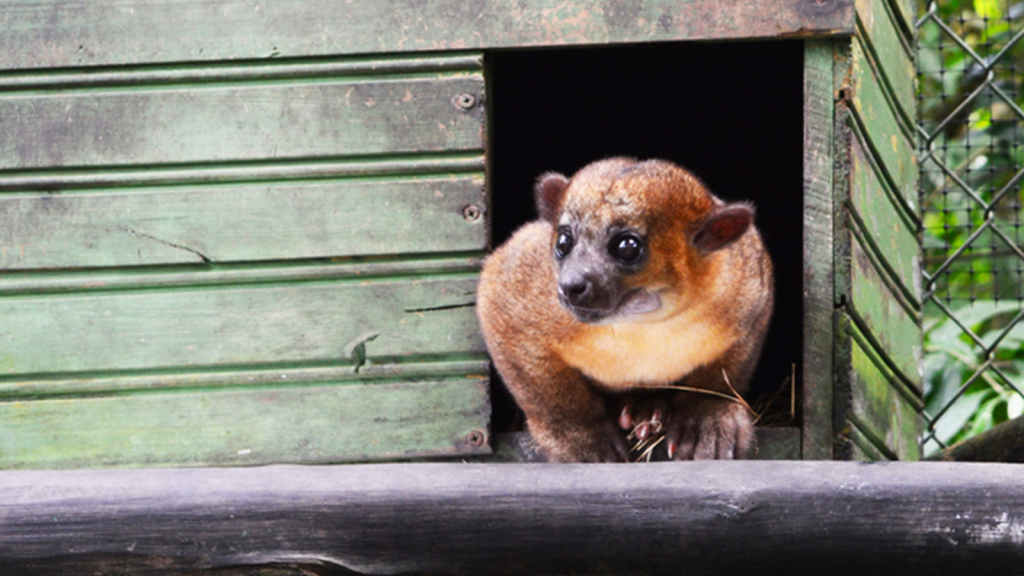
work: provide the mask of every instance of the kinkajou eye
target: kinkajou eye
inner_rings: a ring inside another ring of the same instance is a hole
[[[555,245],[556,256],[560,259],[566,257],[574,247],[575,243],[571,230],[567,227],[561,227]]]
[[[621,262],[627,264],[634,264],[640,261],[643,257],[645,253],[645,246],[643,241],[640,237],[633,233],[622,233],[613,238],[609,245],[609,253],[615,258]]]

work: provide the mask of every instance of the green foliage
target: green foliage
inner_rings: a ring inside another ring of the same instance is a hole
[[[1017,37],[1024,27],[1024,3],[1009,4],[1002,0],[945,0],[921,7],[926,15],[918,30],[918,60],[921,128],[929,135],[922,139],[921,187],[922,223],[926,301],[924,370],[926,411],[935,440],[926,444],[926,452],[963,439],[1024,412],[1024,322],[1019,321],[1024,295],[1021,286],[1022,274],[1021,225],[1024,200],[1024,88],[1019,70],[1024,61],[1024,41]]]
[[[935,422],[936,439],[947,445],[974,435],[1004,421],[1024,414],[1024,400],[1017,385],[1024,375],[1024,322],[1012,323],[1021,310],[1017,302],[980,301],[952,311],[952,317],[939,312],[932,314],[925,331],[925,353],[924,368],[926,412],[933,417],[941,415]],[[953,317],[979,337],[984,348],[976,342],[954,321]]]

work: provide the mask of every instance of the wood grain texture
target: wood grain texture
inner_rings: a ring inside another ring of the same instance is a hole
[[[833,46],[831,41],[818,40],[806,42],[804,70],[804,147],[803,270],[804,342],[802,407],[803,429],[802,454],[805,459],[830,459],[832,454],[832,416],[833,326],[833,213],[832,149],[833,131]]]
[[[210,290],[184,289],[96,293],[15,296],[0,299],[0,375],[16,375],[215,366],[241,367],[248,363],[356,360],[358,346],[371,362],[394,357],[483,352],[484,348],[474,311],[476,275],[462,276],[290,283],[223,286]]]
[[[853,137],[850,105],[852,80],[852,67],[850,63],[850,41],[836,41],[833,50],[833,78],[835,93],[833,133],[833,216],[834,220],[833,255],[833,362],[832,385],[832,457],[837,460],[849,460],[854,458],[855,446],[851,439],[847,418],[852,400],[852,340],[849,328],[849,319],[839,311],[850,299],[851,268],[852,264],[850,255],[852,236],[848,223],[849,213],[845,206],[849,201],[851,190],[850,156]]]
[[[209,186],[198,185],[157,188],[77,191],[73,193],[0,194],[0,217],[6,224],[0,231],[0,270],[43,269],[327,258],[389,254],[418,254],[434,252],[481,251],[487,248],[486,200],[482,175],[399,179],[343,180],[292,183],[282,182]]]
[[[22,69],[312,56],[632,42],[756,38],[850,34],[854,29],[852,0],[748,0],[725,2],[718,0],[645,0],[626,4],[552,0],[529,0],[513,4],[446,0],[424,3],[413,0],[358,0],[341,4],[328,0],[242,2],[238,0],[150,1],[88,0],[31,3],[8,0],[0,3],[0,21],[5,22],[5,34],[0,37],[0,53],[4,53],[3,68]]]
[[[161,86],[103,91],[67,89],[41,95],[33,92],[0,93],[0,169],[10,169],[195,163],[473,149],[483,149],[483,80],[480,74],[455,73],[430,77],[327,78],[283,83],[237,83],[185,86]],[[465,111],[452,103],[461,94],[470,94],[477,104]]]
[[[490,412],[486,387],[487,373],[485,365],[478,373],[439,381],[381,383],[292,387],[267,386],[254,389],[212,389],[207,382],[203,390],[28,401],[0,402],[0,435],[5,439],[0,454],[0,469],[77,468],[123,466],[210,466],[332,462],[488,453],[486,434]]]
[[[440,464],[124,471],[8,472],[0,474],[0,567],[8,574],[74,575],[89,559],[121,572],[162,567],[163,573],[208,567],[294,563],[333,568],[340,573],[561,574],[678,574],[682,565],[688,574],[763,573],[765,566],[783,565],[797,573],[849,574],[935,571],[1013,574],[1024,562],[1020,533],[1024,517],[1024,491],[1018,466],[994,464],[777,462],[672,462],[636,465]]]

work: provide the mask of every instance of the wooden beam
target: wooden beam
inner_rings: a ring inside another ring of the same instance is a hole
[[[766,38],[795,38],[853,34],[853,0],[638,0],[625,4],[576,0],[523,0],[515,3],[454,0],[356,0],[340,3],[330,0],[299,0],[270,2],[263,0],[75,0],[24,2],[0,1],[2,69],[127,65],[189,61],[234,60],[360,54],[688,40],[724,40]]]
[[[1024,567],[1024,484],[1019,466],[1002,464],[786,462],[743,461],[606,465],[486,464],[405,464],[217,469],[168,469],[46,472],[14,471],[0,473],[0,574],[55,574],[93,573],[169,574],[234,566],[319,566],[318,573],[359,573],[546,574],[571,573],[690,574],[772,572],[782,566],[790,573],[922,573],[926,570],[1008,573]]]
[[[1024,463],[1024,415],[1002,423],[985,432],[951,446],[929,457],[929,460],[956,461],[965,462],[993,462]]]

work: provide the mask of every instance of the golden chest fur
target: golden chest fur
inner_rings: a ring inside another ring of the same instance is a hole
[[[556,353],[569,365],[579,370],[597,383],[611,389],[623,389],[648,385],[664,385],[678,381],[696,369],[721,357],[735,342],[738,336],[733,329],[712,320],[716,318],[701,307],[693,307],[668,318],[652,322],[627,321],[602,325],[582,325],[570,339],[555,344]]]

